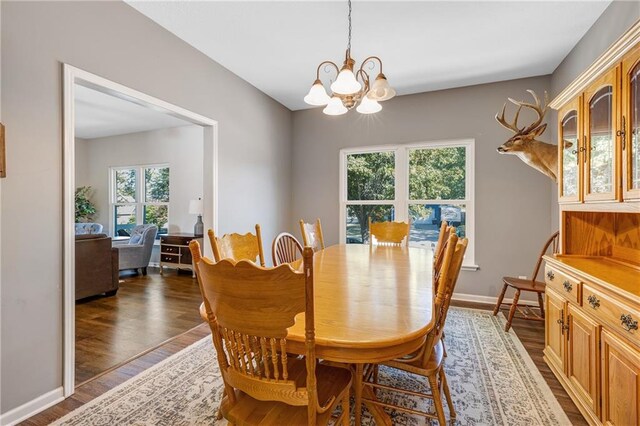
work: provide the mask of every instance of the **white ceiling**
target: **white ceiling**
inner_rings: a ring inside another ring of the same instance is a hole
[[[82,86],[76,84],[75,89],[75,136],[79,138],[88,139],[146,131],[190,125],[190,123],[161,112]]]
[[[352,55],[358,62],[370,55],[378,55],[383,61],[385,74],[400,95],[547,74],[551,74],[611,2],[610,1],[503,1],[499,2],[435,1],[355,1],[353,5],[353,30]],[[176,1],[165,2],[125,0],[133,7],[292,110],[309,107],[302,100],[315,78],[316,67],[321,61],[329,59],[340,64],[344,57],[347,32],[347,1],[214,1],[204,2]]]

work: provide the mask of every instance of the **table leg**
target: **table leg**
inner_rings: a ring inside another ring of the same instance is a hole
[[[355,413],[355,426],[361,426],[362,395],[363,368],[363,364],[355,364],[355,391],[354,389],[355,397],[354,411]]]

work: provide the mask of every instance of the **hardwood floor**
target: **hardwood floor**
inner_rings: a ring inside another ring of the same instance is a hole
[[[76,386],[142,353],[146,350],[156,347],[169,339],[181,334],[202,323],[198,310],[201,298],[197,282],[188,271],[179,273],[175,270],[166,269],[163,276],[159,275],[158,270],[150,267],[148,276],[136,275],[121,275],[120,289],[115,297],[94,297],[76,303]]]
[[[27,426],[39,426],[46,425],[111,389],[209,334],[208,326],[201,324],[200,325],[153,350],[101,376],[78,387],[73,396],[20,424]],[[520,339],[550,387],[555,396],[574,426],[588,425],[575,405],[571,400],[542,359],[542,351],[544,344],[544,331],[543,324],[539,322],[515,320],[512,327]],[[453,302],[454,306],[468,307],[480,309],[493,309],[491,305],[463,302]]]

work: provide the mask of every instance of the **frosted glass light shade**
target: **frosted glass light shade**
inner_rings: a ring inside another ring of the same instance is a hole
[[[331,89],[334,93],[343,94],[347,95],[356,93],[361,90],[361,85],[356,79],[354,74],[351,70],[347,68],[343,68],[340,72],[335,82],[331,84]]]
[[[382,107],[377,101],[369,99],[367,96],[364,96],[361,102],[356,109],[359,113],[366,114],[371,114],[376,113],[382,110]]]
[[[330,100],[326,107],[323,109],[323,113],[334,116],[339,115],[345,114],[348,110],[343,104],[340,98],[334,95]]]
[[[371,100],[380,101],[384,101],[393,98],[396,94],[395,89],[391,88],[385,76],[382,73],[377,76],[375,81],[370,90],[366,96]]]
[[[310,89],[309,93],[304,97],[304,100],[307,104],[315,106],[323,106],[328,104],[331,98],[328,95],[324,87],[320,81],[316,80]]]
[[[190,200],[189,207],[189,214],[198,215],[202,215],[203,213],[203,201],[200,199],[196,200]]]

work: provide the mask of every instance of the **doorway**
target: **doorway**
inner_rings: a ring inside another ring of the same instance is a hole
[[[217,121],[208,118],[93,74],[65,64],[64,69],[64,291],[64,392],[66,397],[73,394],[76,382],[76,343],[77,333],[76,316],[76,190],[84,178],[78,179],[78,158],[86,153],[77,149],[77,132],[91,136],[91,132],[77,126],[78,112],[87,112],[87,108],[79,108],[77,102],[80,97],[89,95],[93,102],[118,102],[133,108],[143,116],[147,114],[152,122],[157,119],[163,122],[150,131],[161,132],[160,128],[174,126],[181,132],[192,132],[195,127],[201,140],[200,155],[192,155],[190,161],[197,162],[202,174],[201,199],[201,214],[205,229],[217,227]],[[117,239],[127,241],[127,234],[131,232],[134,224],[144,224],[161,232],[187,231],[189,226],[183,218],[181,226],[170,220],[172,207],[176,213],[178,208],[170,206],[166,189],[171,171],[168,162],[158,162],[151,159],[137,159],[131,154],[131,161],[125,165],[122,161],[110,160],[113,164],[109,163],[101,164],[99,172],[109,193],[109,202],[104,195],[107,190],[103,188],[102,225],[106,229],[102,233],[110,245]],[[115,273],[121,284],[126,284],[126,291],[120,290],[120,296],[134,298],[155,288],[161,293],[149,296],[157,302],[163,289],[165,278],[155,273],[147,274],[147,267],[136,266],[137,274]],[[115,146],[106,149],[104,143],[121,143],[121,138],[97,138],[90,144],[99,152],[93,156],[102,160],[111,152],[127,158],[127,151]],[[197,284],[188,273],[187,283],[174,281],[173,286],[185,286],[193,298]],[[129,186],[130,199],[121,200],[123,193],[127,193],[127,189],[117,192],[118,183]],[[164,336],[178,331],[165,329],[157,335]],[[159,240],[153,238],[157,256],[159,249]],[[106,296],[100,303],[115,303]],[[134,346],[131,350],[143,352],[145,348]],[[148,322],[157,325],[158,329],[163,328],[162,323]],[[160,133],[153,133],[154,140],[160,138]],[[89,127],[94,130],[101,127],[97,124]],[[79,312],[86,312],[85,306],[80,306]],[[113,290],[104,293],[115,295]],[[175,191],[176,196],[185,191]],[[104,144],[93,143],[97,140]]]

